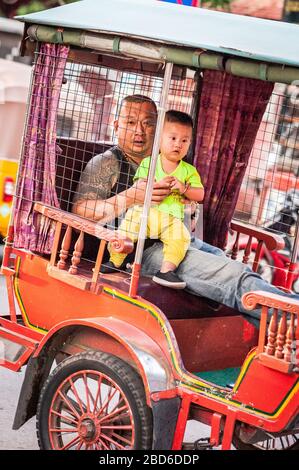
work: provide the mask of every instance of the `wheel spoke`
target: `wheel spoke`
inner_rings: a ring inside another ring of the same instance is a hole
[[[99,416],[100,414],[105,412],[105,408],[106,409],[108,410],[109,404],[118,390],[115,387],[114,389],[112,393],[111,394],[112,388],[110,385],[110,389],[107,397],[101,409],[98,411],[97,415]]]
[[[53,433],[72,433],[77,432],[77,429],[74,430],[74,429],[55,428],[50,428],[49,431]]]
[[[110,439],[112,438],[106,435],[101,433],[101,438],[106,440],[117,447],[122,450],[125,450],[125,447],[120,444],[112,439]]]
[[[72,447],[76,444],[77,444],[77,442],[81,440],[80,437],[81,436],[78,436],[72,440],[63,447],[58,450],[67,450]]]
[[[61,418],[61,422],[64,424],[73,424],[77,426],[78,422],[76,419],[73,419],[61,414],[54,410],[52,410],[51,413]]]
[[[99,421],[101,423],[103,423],[107,421],[111,421],[115,419],[117,417],[118,419],[124,410],[128,410],[128,406],[126,405],[122,406],[124,407],[118,408],[110,413],[102,417]]]
[[[84,406],[80,398],[74,383],[73,382],[71,378],[69,380],[69,384],[70,382],[72,392],[73,392],[79,406],[82,414],[84,414]]]
[[[132,430],[133,426],[131,425],[110,425],[112,426],[107,425],[109,426],[101,426],[101,429],[109,429],[114,430],[112,429],[125,430]]]
[[[105,451],[106,450],[110,450],[110,448],[105,444],[103,440],[99,437],[98,440],[99,444],[100,442],[101,444]],[[101,446],[99,449],[100,450],[102,450]]]
[[[86,371],[83,375],[83,382],[85,387],[86,399],[87,412],[90,413],[91,411],[90,405],[90,401],[89,396],[90,398],[90,393],[91,393],[89,389],[87,380],[87,376]]]
[[[132,446],[132,439],[130,440],[127,439],[123,436],[121,436],[115,433],[112,433],[111,437],[113,437],[124,442],[129,445]]]
[[[82,447],[84,442],[82,441],[81,440],[76,448],[76,450],[81,450]]]
[[[98,387],[96,396],[94,404],[94,413],[96,413],[98,400],[99,400],[99,406],[101,409],[102,405],[101,389],[102,383],[102,376],[101,374],[98,380]]]
[[[78,413],[70,402],[68,398],[59,390],[58,394],[67,405],[68,407],[77,418],[78,419],[80,419],[80,417]]]

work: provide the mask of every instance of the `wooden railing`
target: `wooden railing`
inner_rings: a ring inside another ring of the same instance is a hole
[[[239,252],[240,235],[247,235],[248,239],[245,247],[242,262],[246,264],[248,263],[250,255],[252,251],[252,245],[253,239],[257,239],[257,246],[255,250],[255,254],[252,266],[253,271],[257,273],[258,269],[261,252],[263,245],[270,251],[283,249],[285,245],[283,238],[280,236],[257,227],[251,226],[247,224],[233,220],[230,225],[231,229],[236,232],[236,236],[231,252],[231,258],[236,260]]]
[[[84,290],[90,290],[94,289],[97,283],[104,252],[107,242],[109,242],[115,252],[122,253],[131,253],[134,248],[133,242],[128,238],[121,237],[115,231],[103,227],[98,223],[59,209],[39,203],[35,203],[34,208],[35,211],[56,222],[55,233],[51,256],[47,269],[48,274],[53,277],[75,286]],[[84,247],[84,233],[97,237],[101,241],[96,260],[95,266],[92,271],[92,275],[91,280],[79,275],[79,267]],[[73,230],[77,237],[72,255],[70,253]],[[63,225],[67,227],[59,248]],[[59,259],[56,265],[57,257]]]
[[[248,310],[252,310],[256,308],[261,308],[261,316],[259,338],[257,350],[257,358],[268,367],[287,373],[299,372],[299,301],[290,299],[282,296],[260,291],[246,293],[242,299],[243,306]],[[269,326],[267,326],[267,321],[270,316]]]

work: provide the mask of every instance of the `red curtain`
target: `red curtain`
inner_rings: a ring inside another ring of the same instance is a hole
[[[39,214],[33,211],[34,202],[39,201],[55,207],[59,207],[59,202],[57,198],[55,185],[56,155],[59,150],[56,144],[56,134],[57,112],[64,71],[69,50],[69,46],[50,44],[42,44],[34,68],[31,97],[26,130],[25,134],[16,195],[16,204],[14,212],[14,247],[23,248],[42,253],[51,253],[54,236],[54,224]]]
[[[204,240],[214,245],[222,248],[225,244],[228,227],[234,212],[241,184],[258,129],[274,86],[272,83],[229,75],[224,72],[208,70],[204,71],[199,113],[194,163],[200,173],[205,189],[204,212]]]

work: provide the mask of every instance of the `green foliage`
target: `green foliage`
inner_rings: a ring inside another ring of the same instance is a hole
[[[230,9],[230,5],[232,0],[202,0],[201,3],[202,6],[207,8],[214,9],[220,8],[227,11]]]
[[[65,0],[61,1],[57,0],[32,0],[28,5],[24,5],[19,7],[17,11],[18,16],[19,15],[25,15],[31,13],[32,13],[53,7],[57,7],[57,6],[69,3],[73,3],[75,1],[79,1],[77,0]]]

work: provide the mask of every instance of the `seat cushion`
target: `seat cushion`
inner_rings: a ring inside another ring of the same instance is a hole
[[[190,293],[185,290],[177,290],[161,286],[153,282],[151,278],[142,276],[139,281],[138,294],[139,295],[161,309],[168,319],[202,318],[209,317],[219,317],[237,315],[241,315],[238,311],[217,303],[206,298],[197,296]],[[128,274],[118,273],[101,276],[101,279],[114,287],[122,290],[128,293],[130,276]]]

